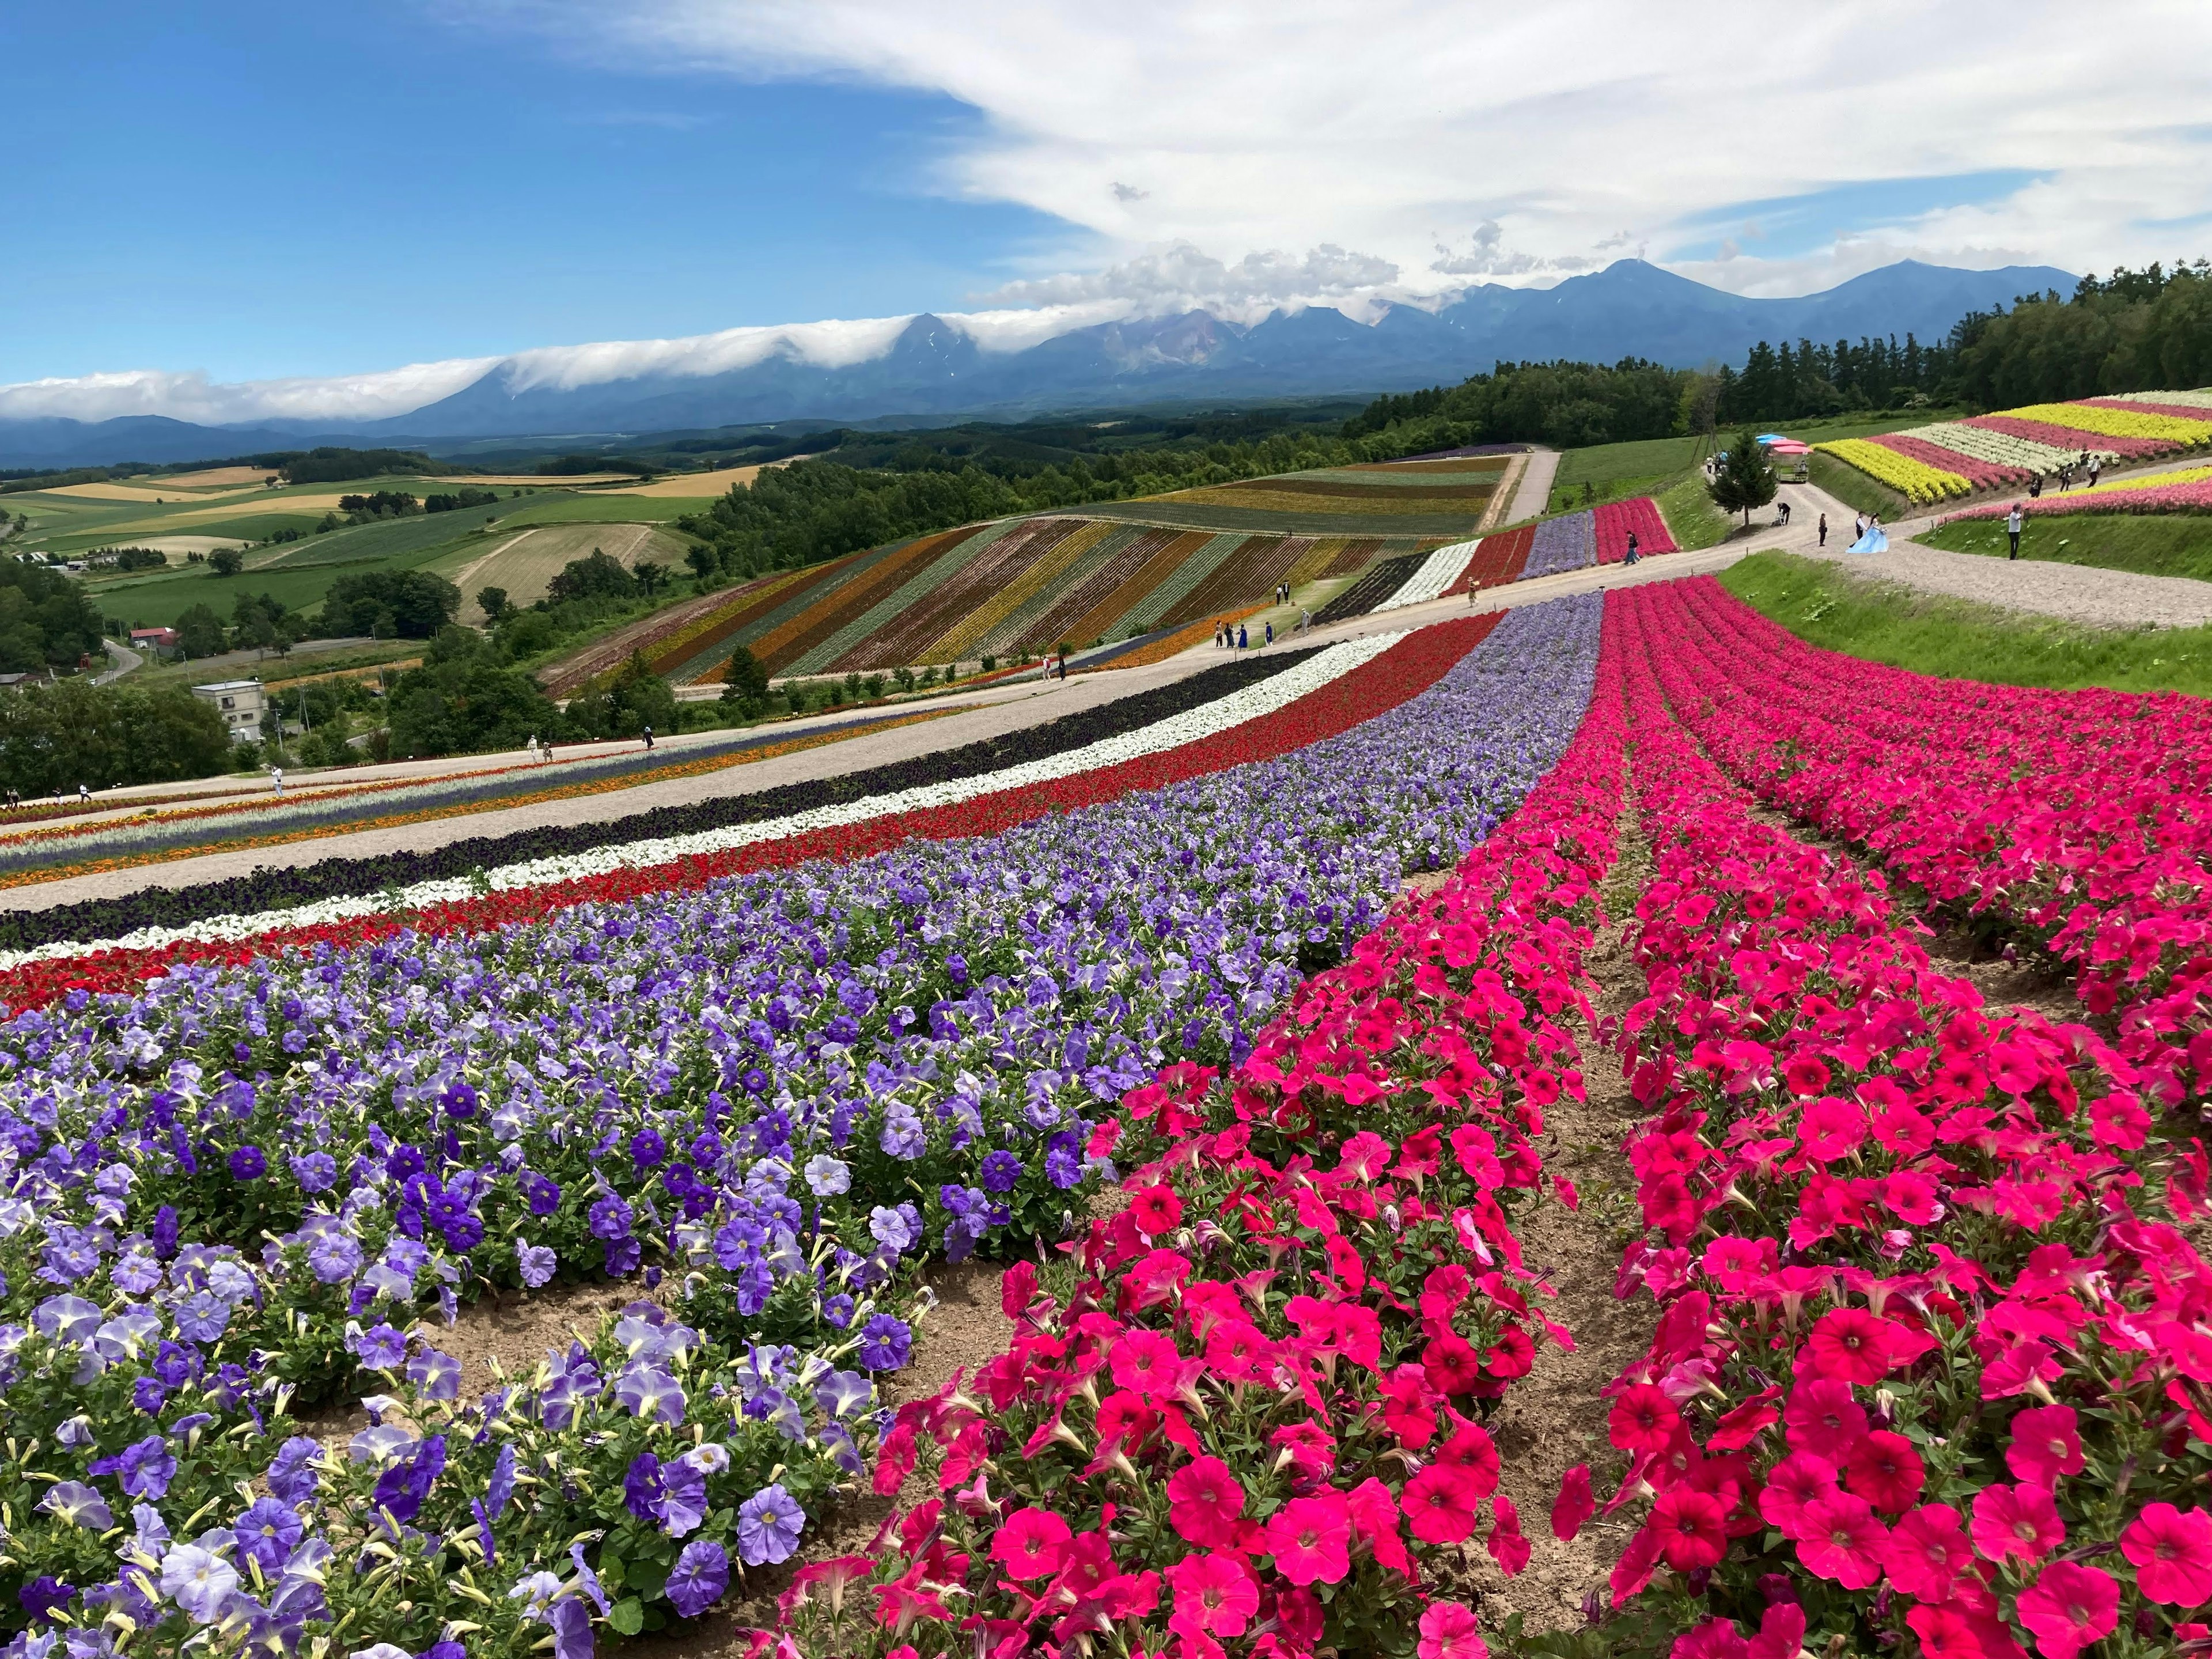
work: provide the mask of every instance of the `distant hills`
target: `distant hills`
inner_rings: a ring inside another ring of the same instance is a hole
[[[659,374],[562,386],[519,386],[516,366],[504,362],[457,393],[391,419],[349,424],[270,421],[234,428],[140,416],[90,423],[64,419],[0,420],[0,465],[59,466],[184,460],[325,441],[455,447],[455,441],[552,434],[614,436],[789,420],[942,419],[1148,404],[1374,393],[1455,382],[1504,360],[1572,359],[1607,362],[1634,355],[1679,368],[1740,361],[1756,342],[1912,334],[1933,341],[1971,310],[2007,307],[2021,294],[2071,289],[2075,278],[2052,267],[2014,267],[1975,271],[1901,261],[1816,295],[1785,299],[1750,299],[1702,285],[1640,260],[1626,260],[1544,290],[1480,285],[1437,313],[1396,306],[1370,325],[1326,307],[1274,314],[1246,329],[1201,312],[1079,328],[1018,351],[988,351],[957,325],[927,313],[914,318],[878,357],[832,368],[778,353],[740,368],[706,374]]]

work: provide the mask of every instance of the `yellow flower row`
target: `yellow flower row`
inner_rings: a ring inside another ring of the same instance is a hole
[[[2080,403],[2053,403],[2032,405],[2001,411],[2010,418],[2035,421],[2105,436],[2163,441],[2195,447],[2212,439],[2212,413],[2203,421],[2148,412],[2136,412]]]
[[[2197,465],[2162,473],[2109,480],[2077,493],[2077,496],[2108,496],[2112,495],[2165,489],[2212,479],[2212,465]]]
[[[1966,477],[1923,463],[1886,447],[1857,438],[1818,443],[1814,447],[1898,491],[1916,505],[1970,494],[1972,487]]]

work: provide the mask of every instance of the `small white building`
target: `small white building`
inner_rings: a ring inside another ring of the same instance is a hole
[[[244,679],[192,686],[192,695],[216,706],[234,741],[261,741],[263,720],[267,705],[264,684],[258,679]]]

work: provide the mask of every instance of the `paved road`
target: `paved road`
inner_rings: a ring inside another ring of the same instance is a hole
[[[118,665],[94,677],[91,683],[95,686],[109,684],[125,675],[143,666],[145,659],[143,654],[118,641],[102,639],[111,657],[121,659]]]
[[[1516,523],[1540,516],[1547,507],[1561,460],[1560,453],[1545,448],[1531,452],[1504,522]]]

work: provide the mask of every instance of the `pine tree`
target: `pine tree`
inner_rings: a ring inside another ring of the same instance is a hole
[[[1727,512],[1742,511],[1747,529],[1749,524],[1749,511],[1773,501],[1778,492],[1778,483],[1754,433],[1747,428],[1734,440],[1718,476],[1706,488],[1715,503]]]

